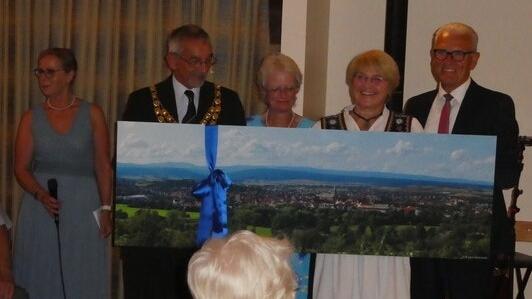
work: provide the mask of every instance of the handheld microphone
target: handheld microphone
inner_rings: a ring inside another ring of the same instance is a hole
[[[56,199],[57,199],[58,190],[58,186],[57,181],[55,178],[50,178],[52,179],[48,179],[47,183],[48,189],[50,196]],[[59,220],[58,215],[59,214],[54,214],[54,220],[56,223],[57,224]]]
[[[63,294],[63,299],[66,299],[66,294],[65,289],[63,269],[62,260],[62,250],[60,234],[59,225],[59,219],[58,214],[54,214],[54,220],[56,228],[57,234],[57,239],[59,259],[60,275]],[[56,178],[52,178],[47,180],[48,191],[51,197],[55,198],[57,201],[58,189],[58,184]]]

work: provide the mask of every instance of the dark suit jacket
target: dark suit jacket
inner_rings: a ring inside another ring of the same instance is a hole
[[[125,298],[192,298],[188,290],[186,279],[188,261],[195,250],[163,248],[144,248],[130,247],[121,249],[123,265],[123,274]],[[130,94],[122,120],[127,121],[158,122],[153,109],[152,99],[150,90],[148,86]],[[221,110],[217,123],[221,125],[246,125],[244,111],[237,93],[229,89],[221,87]],[[172,75],[165,80],[155,85],[160,99],[162,106],[178,121],[177,109],[172,82]],[[203,117],[214,100],[214,84],[206,81],[201,88],[197,116],[192,123],[198,123]]]
[[[513,224],[507,216],[502,189],[511,187],[517,182],[519,167],[517,160],[518,146],[517,142],[518,134],[518,127],[515,117],[515,108],[512,100],[508,95],[479,86],[476,82],[471,81],[459,110],[453,129],[452,134],[479,135],[492,135],[497,136],[497,146],[495,176],[495,185],[493,197],[493,208],[491,246],[491,260],[473,260],[469,261],[411,258],[411,298],[441,298],[445,297],[458,298],[493,298],[495,290],[495,285],[492,280],[492,266],[498,253],[513,254],[515,238]],[[437,90],[433,90],[409,99],[405,106],[405,112],[415,117],[425,126],[432,104],[437,94]]]
[[[452,132],[454,134],[477,135],[490,135],[497,136],[497,148],[495,174],[495,184],[493,210],[493,221],[492,250],[496,252],[511,252],[513,247],[514,239],[513,227],[507,217],[501,189],[515,186],[519,172],[519,166],[517,161],[518,149],[518,126],[516,121],[514,104],[510,96],[502,93],[484,88],[472,80],[461,105]],[[405,113],[416,117],[424,127],[430,110],[438,91],[432,90],[409,99],[405,106]]]
[[[122,120],[127,121],[158,122],[153,109],[151,93],[148,87],[137,90],[130,94]],[[219,116],[217,124],[222,125],[245,125],[245,113],[237,93],[229,89],[222,87],[221,92],[222,106],[222,110]],[[169,76],[166,80],[159,82],[156,86],[159,98],[164,108],[178,121],[176,102],[172,82],[172,76]],[[198,123],[203,117],[214,100],[214,83],[206,81],[202,86],[200,90],[200,97],[197,112],[197,116],[192,123]]]

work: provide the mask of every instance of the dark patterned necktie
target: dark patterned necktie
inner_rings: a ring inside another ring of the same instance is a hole
[[[448,134],[449,132],[449,120],[450,116],[451,104],[450,103],[453,98],[451,94],[445,94],[444,97],[445,99],[445,103],[441,111],[439,124],[438,131],[439,134]]]
[[[185,115],[182,120],[182,123],[188,123],[195,118],[196,114],[196,111],[194,103],[194,92],[191,90],[187,90],[186,89],[185,94],[188,99],[188,104],[187,111]]]

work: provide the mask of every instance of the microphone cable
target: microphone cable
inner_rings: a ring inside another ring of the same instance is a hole
[[[62,257],[62,249],[60,236],[59,221],[59,215],[55,213],[54,218],[54,224],[55,222],[58,249],[59,265],[61,282],[63,297],[63,299],[66,299],[66,293],[65,288],[63,268]],[[56,199],[57,201],[57,180],[54,178],[48,180],[48,189],[50,196]]]

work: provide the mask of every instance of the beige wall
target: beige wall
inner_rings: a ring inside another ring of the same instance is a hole
[[[384,45],[384,25],[386,0],[284,0],[283,5],[283,34],[281,48],[282,52],[294,58],[302,69],[311,69],[304,73],[304,82],[312,83],[312,86],[305,86],[299,96],[297,111],[301,112],[304,105],[305,114],[313,118],[329,114],[337,113],[342,108],[350,104],[347,88],[345,84],[345,69],[351,58],[362,51],[374,48],[383,49]],[[329,20],[328,24],[324,24],[323,20]],[[306,14],[307,8],[313,10]]]
[[[337,113],[344,107],[351,104],[348,93],[348,89],[345,83],[345,71],[348,63],[356,54],[369,49],[383,49],[384,45],[384,24],[386,8],[386,1],[382,0],[378,1],[370,0],[331,0],[328,52],[327,85],[326,102],[325,115]]]
[[[528,0],[474,0],[470,1],[448,0],[443,2],[431,1],[409,1],[408,29],[405,77],[405,99],[435,87],[428,65],[429,59],[430,37],[437,26],[448,22],[459,21],[472,25],[479,33],[479,49],[481,57],[473,76],[478,83],[511,95],[516,105],[516,115],[519,123],[521,135],[532,135],[532,98],[530,90],[532,82],[532,29],[532,1]],[[323,70],[316,73],[304,73],[306,81],[325,89],[325,100],[313,95],[317,93],[308,93],[313,88],[305,88],[305,99],[301,94],[298,109],[313,117],[336,112],[349,103],[347,89],[344,83],[345,68],[350,58],[356,53],[373,48],[383,49],[386,0],[285,0],[283,10],[283,37],[282,46],[283,52],[294,57],[302,68],[313,70]],[[532,147],[525,151],[525,168],[520,183],[525,192],[520,201],[521,212],[517,215],[518,220],[532,221]],[[532,255],[532,244],[519,243],[518,250]],[[321,21],[314,19],[325,12],[328,20],[326,31]],[[309,52],[326,59],[310,59],[304,55]],[[312,43],[312,39],[327,40],[327,42]],[[532,296],[532,288],[529,288],[527,296]],[[314,10],[305,15],[307,8]],[[328,12],[322,7],[328,5]]]
[[[305,74],[306,29],[307,17],[307,0],[283,0],[282,25],[281,52],[293,58],[300,68],[302,73]],[[298,100],[294,109],[298,113],[302,114],[303,110],[304,93],[305,79],[303,85],[298,95]]]

